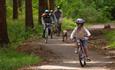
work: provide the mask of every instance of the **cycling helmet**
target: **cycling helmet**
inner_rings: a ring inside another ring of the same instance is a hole
[[[75,20],[75,23],[82,24],[86,23],[85,22],[85,20],[81,18],[79,18]]]
[[[45,13],[49,13],[49,10],[45,10]]]

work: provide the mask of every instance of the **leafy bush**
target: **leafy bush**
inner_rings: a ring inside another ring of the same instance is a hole
[[[76,27],[76,25],[71,18],[64,18],[62,24],[62,29],[64,30],[68,29],[72,29]]]
[[[115,34],[114,30],[105,30],[104,32],[103,30],[104,36],[108,42],[109,43],[108,47],[113,48],[115,48]]]
[[[56,4],[61,6],[61,7],[63,11],[65,16],[71,18],[69,17],[73,18],[77,18],[80,17],[84,18],[89,22],[93,23],[94,22],[105,22],[109,21],[112,17],[111,15],[112,9],[112,7],[113,9],[115,5],[115,1],[114,0],[110,1],[105,1],[101,0],[103,1],[97,0],[56,0]]]

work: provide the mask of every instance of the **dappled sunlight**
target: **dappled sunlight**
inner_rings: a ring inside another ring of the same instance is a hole
[[[90,69],[85,67],[84,68],[80,67],[76,67],[66,66],[54,65],[43,65],[41,66],[40,66],[36,67],[38,66],[29,68],[30,69],[34,70],[32,69],[37,70],[42,69],[43,70],[47,70],[45,69],[50,70],[108,70],[110,69],[100,67],[96,68],[98,67],[90,67]]]
[[[56,45],[54,46],[75,46],[75,44],[46,44],[50,46]]]
[[[99,60],[95,61],[87,62],[89,64],[106,64],[113,63],[113,61],[97,61]],[[75,63],[79,64],[79,61],[71,60],[64,60],[63,63],[73,64],[77,64]],[[115,62],[114,61],[114,63],[115,63]]]
[[[99,60],[95,61],[87,62],[87,65],[85,67],[81,67],[78,60],[77,61],[73,60],[65,59],[63,61],[57,64],[53,64],[45,65],[30,67],[29,69],[36,70],[40,70],[38,69],[42,70],[40,69],[44,70],[48,69],[46,70],[111,70],[105,66],[101,66],[101,64],[110,64],[114,62],[110,61],[97,61]]]
[[[43,66],[33,67],[31,68],[34,69],[36,68],[37,69],[79,69],[81,68],[70,67],[64,66],[52,65],[41,65]]]

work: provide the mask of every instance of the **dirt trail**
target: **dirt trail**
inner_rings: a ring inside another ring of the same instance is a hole
[[[114,64],[115,64],[115,61],[111,59],[110,58],[109,56],[105,56],[99,53],[100,50],[96,51],[98,50],[92,50],[90,49],[89,55],[92,61],[91,62],[87,62],[87,65],[83,68],[80,66],[78,58],[78,55],[74,53],[74,47],[72,47],[76,45],[73,43],[66,43],[62,42],[62,38],[60,37],[54,37],[54,39],[49,39],[48,44],[46,44],[43,42],[42,44],[44,45],[52,51],[58,56],[60,57],[52,59],[47,59],[51,61],[47,64],[43,64],[36,66],[32,66],[25,69],[23,70],[115,70],[115,65],[111,65]],[[89,28],[91,29],[101,29],[105,26],[103,25],[95,25],[91,27]],[[112,26],[112,28],[115,28],[115,26]]]
[[[28,68],[28,70],[113,70],[105,66],[108,64],[108,65],[112,63],[113,63],[115,62],[111,60],[106,56],[104,56],[95,51],[90,50],[89,54],[92,60],[91,62],[88,62],[86,67],[82,68],[79,63],[77,54],[74,53],[74,47],[71,46],[74,46],[74,43],[63,43],[61,38],[59,37],[55,37],[54,39],[50,39],[48,42],[48,44],[42,43],[45,45],[60,57],[57,59],[49,59],[51,62],[50,63],[37,66],[33,66]]]

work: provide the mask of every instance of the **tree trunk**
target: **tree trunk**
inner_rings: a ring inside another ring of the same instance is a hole
[[[6,4],[5,0],[0,0],[0,43],[3,47],[3,45],[7,45],[9,41],[8,36],[7,30],[6,17]]]
[[[26,9],[25,14],[26,12],[26,23],[25,21],[26,30],[31,29],[33,29],[34,26],[33,21],[33,15],[32,4],[32,0],[25,0]]]
[[[13,0],[13,19],[17,19],[18,17],[18,0]]]

